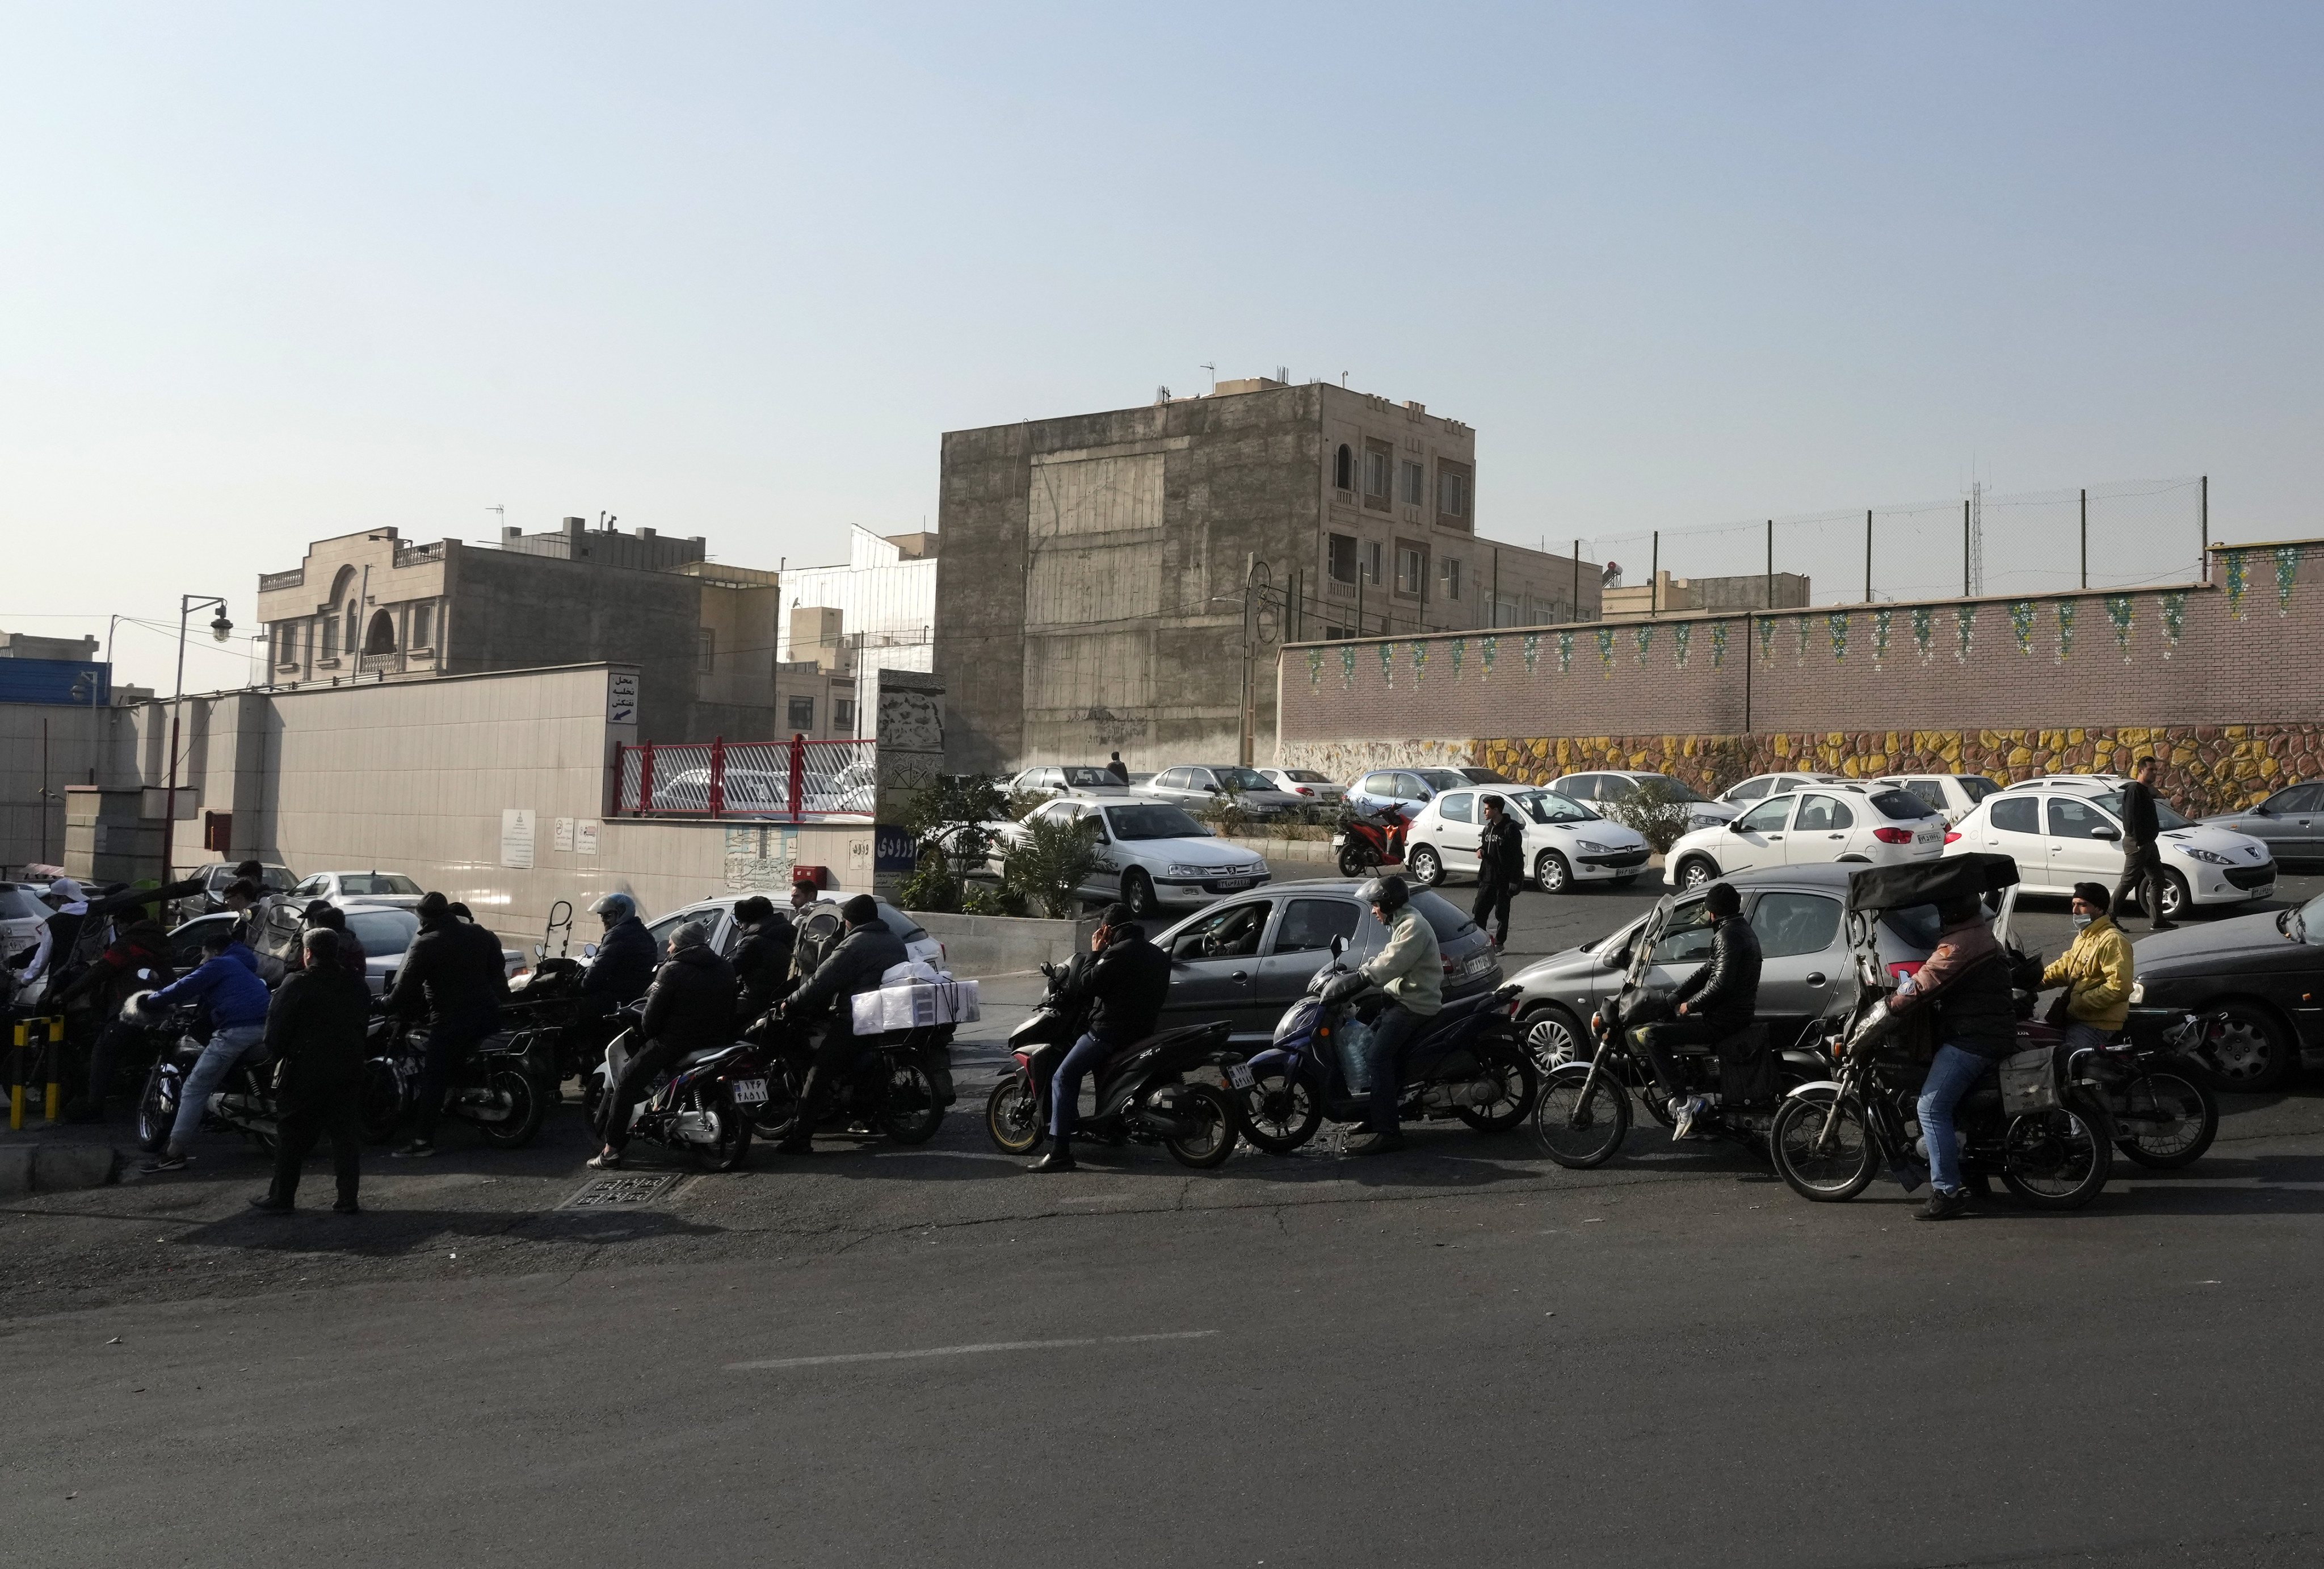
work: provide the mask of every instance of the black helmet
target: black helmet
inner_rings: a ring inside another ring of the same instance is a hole
[[[1359,891],[1360,898],[1367,904],[1376,905],[1391,911],[1405,906],[1410,900],[1407,885],[1400,875],[1391,874],[1367,881]]]

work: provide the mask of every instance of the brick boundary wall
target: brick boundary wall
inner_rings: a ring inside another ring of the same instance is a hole
[[[2117,593],[1831,607],[1749,617],[1702,617],[1293,646],[1282,653],[1278,762],[1346,777],[1364,768],[1400,763],[1480,763],[1532,781],[1582,769],[1614,767],[1669,771],[1708,791],[1753,773],[1796,766],[1860,776],[1897,771],[1969,771],[2009,780],[2055,771],[2117,771],[2149,749],[2164,763],[2164,783],[2192,810],[2228,810],[2286,781],[2324,774],[2324,541],[2215,549],[2211,584]]]

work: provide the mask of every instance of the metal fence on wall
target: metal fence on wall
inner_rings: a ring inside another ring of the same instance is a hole
[[[841,817],[871,817],[874,811],[877,785],[875,743],[869,740],[810,741],[796,735],[789,742],[764,743],[649,743],[618,748],[616,814],[809,821]]]

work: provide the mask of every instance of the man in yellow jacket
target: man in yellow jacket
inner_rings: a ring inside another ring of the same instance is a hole
[[[2072,909],[2080,931],[2065,953],[2044,971],[2041,983],[2044,989],[2062,983],[2066,986],[2067,1047],[2097,1046],[2125,1026],[2135,972],[2130,940],[2109,916],[2110,894],[2101,883],[2083,882],[2075,885]]]

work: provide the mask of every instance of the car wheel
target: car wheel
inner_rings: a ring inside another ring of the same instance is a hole
[[[1145,872],[1136,867],[1124,873],[1121,881],[1121,900],[1140,918],[1150,918],[1158,911],[1158,901],[1150,879]]]
[[[1413,880],[1424,887],[1434,888],[1441,884],[1443,879],[1443,871],[1441,859],[1434,849],[1425,844],[1408,851],[1406,865]]]
[[[1682,890],[1690,891],[1700,889],[1717,880],[1719,872],[1715,865],[1704,857],[1691,856],[1682,864],[1678,877],[1678,885]]]
[[[2184,877],[2176,871],[2165,868],[2163,872],[2162,890],[2160,895],[2161,918],[2166,921],[2176,921],[2187,915],[2192,905],[2191,894]]]
[[[2251,1002],[2235,1001],[2216,1009],[2218,1020],[2206,1035],[2204,1047],[2215,1088],[2230,1092],[2262,1093],[2276,1090],[2290,1083],[2300,1071],[2300,1050],[2291,1032],[2274,1012]]]
[[[1553,850],[1545,850],[1537,857],[1535,867],[1536,881],[1541,891],[1546,893],[1563,893],[1571,891],[1573,876],[1570,865],[1562,854]]]
[[[1576,1018],[1567,1010],[1557,1003],[1544,1003],[1526,1011],[1521,1020],[1526,1043],[1541,1072],[1545,1075],[1565,1062],[1585,1059],[1589,1053],[1587,1038]]]

